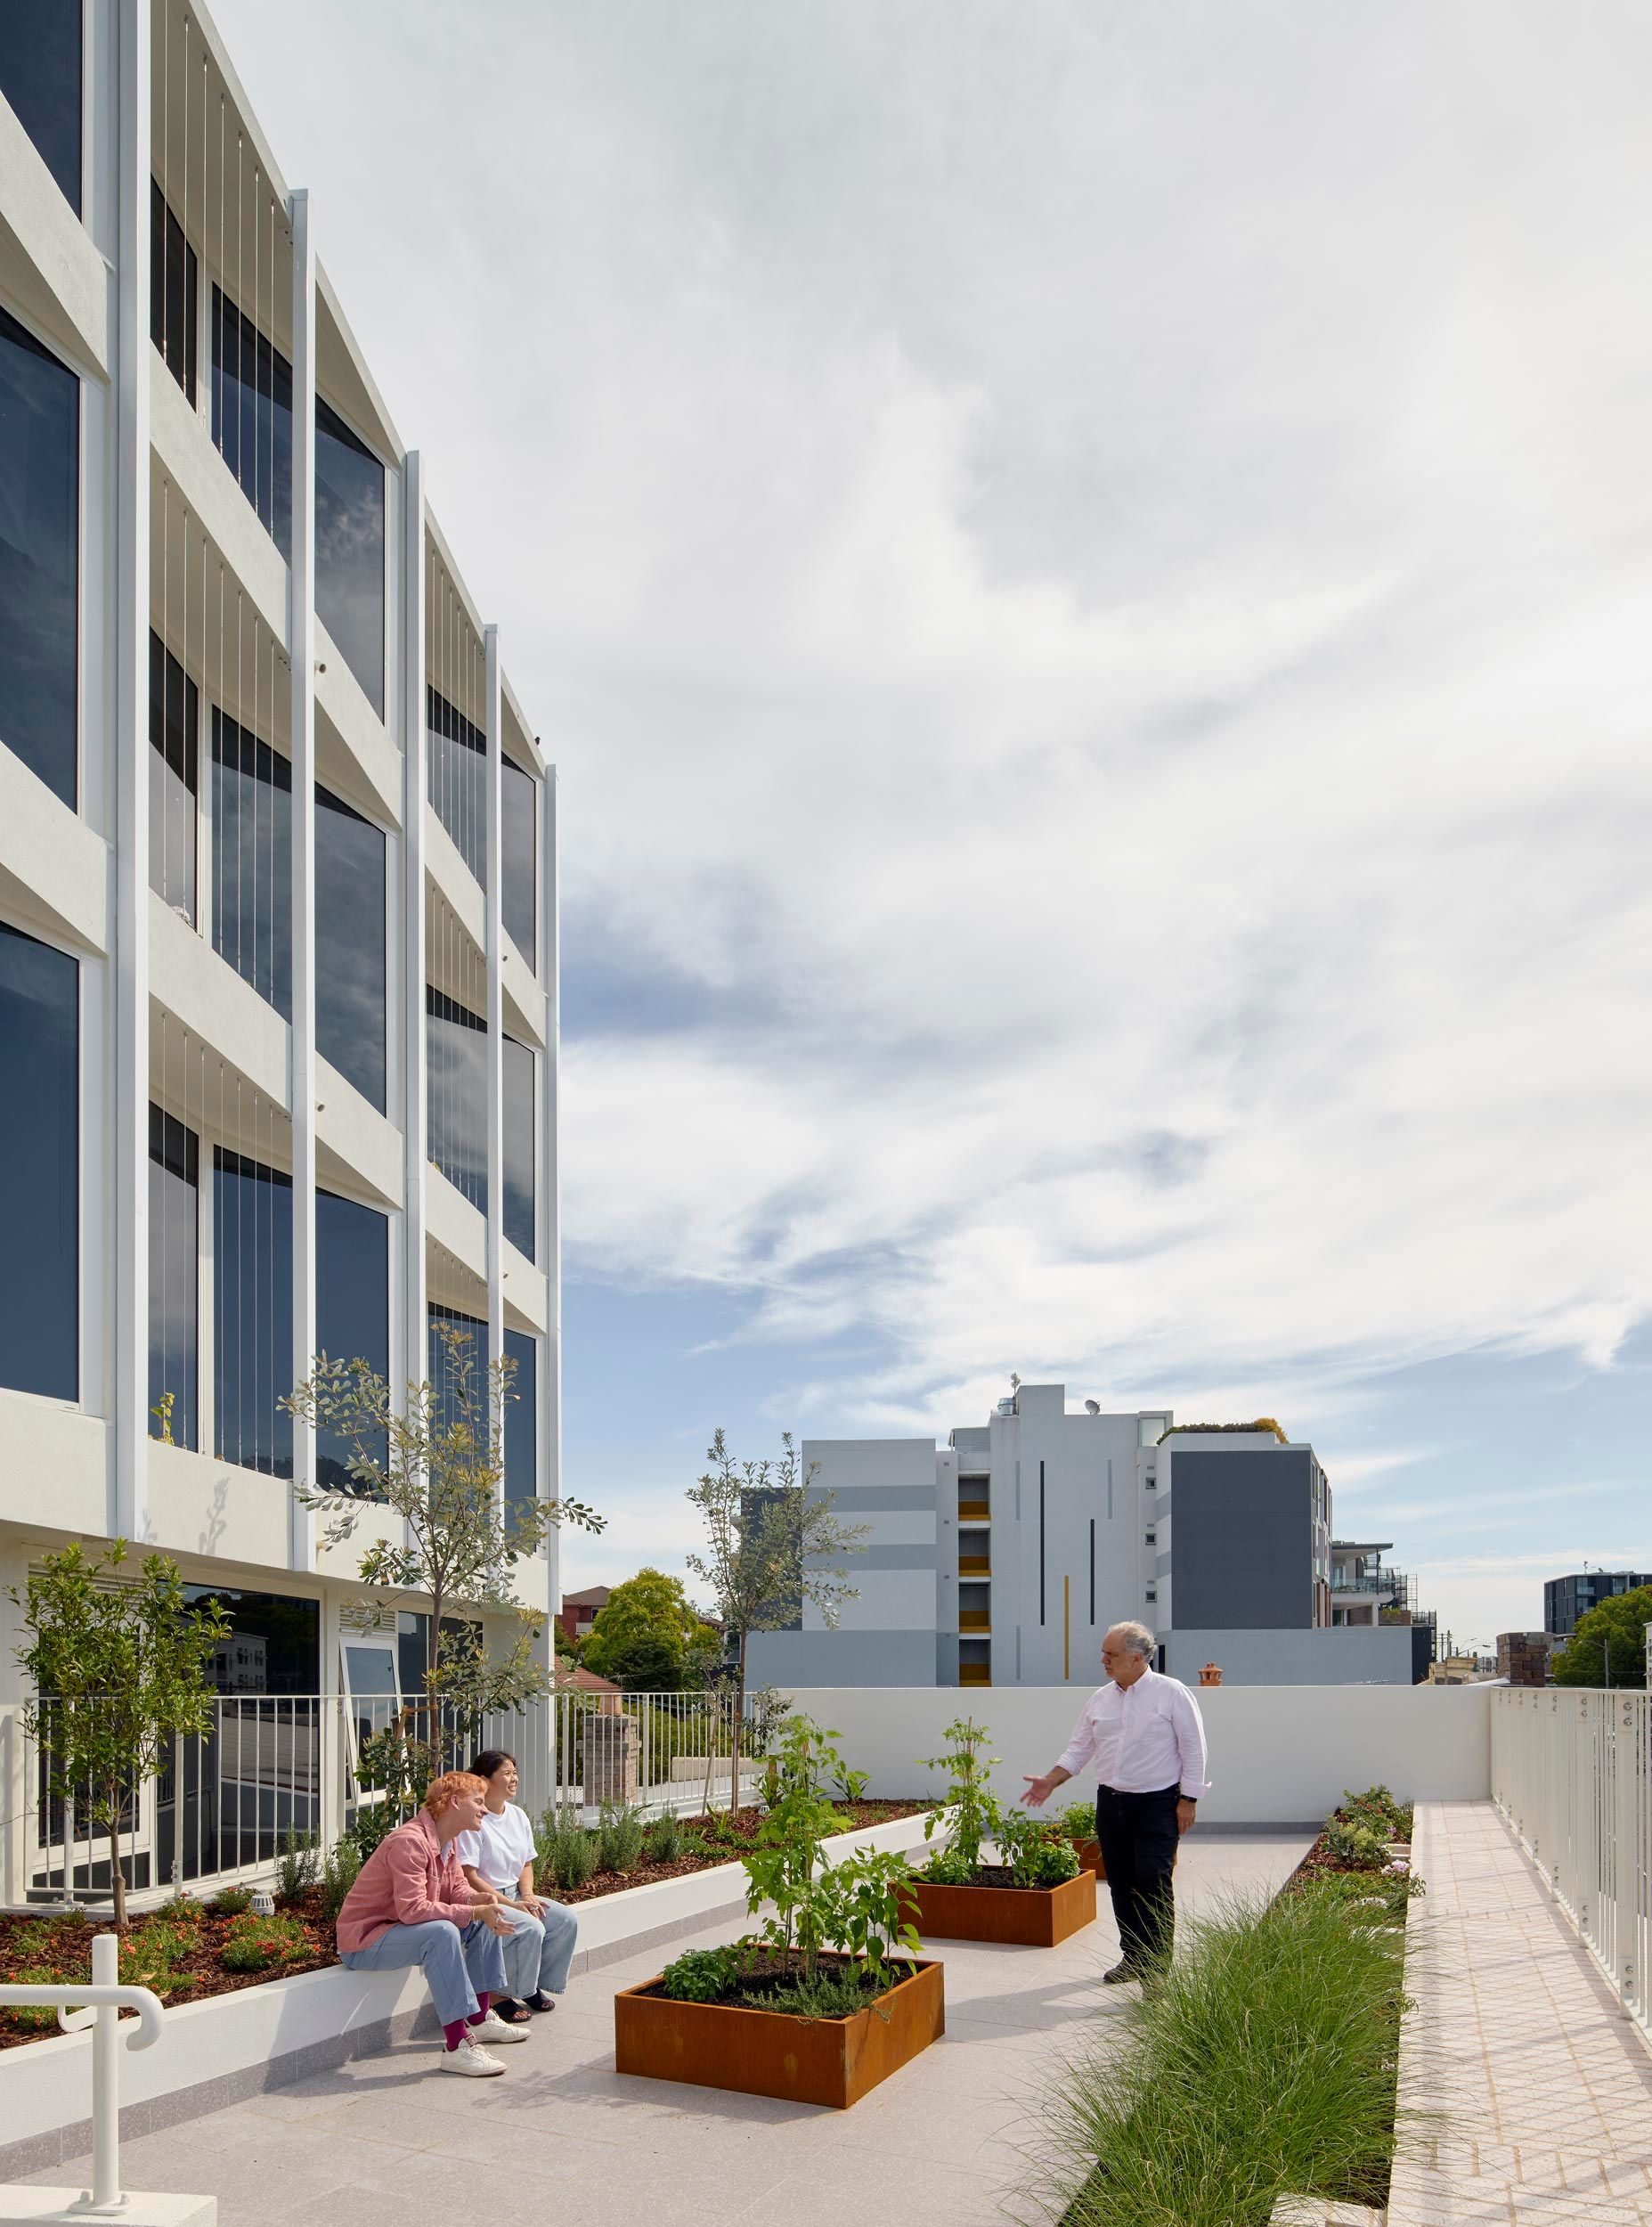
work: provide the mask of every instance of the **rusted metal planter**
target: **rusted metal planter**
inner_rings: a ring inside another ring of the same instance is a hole
[[[1096,1874],[1083,1869],[1075,1877],[1049,1888],[943,1885],[917,1880],[902,1891],[911,1916],[924,1938],[969,1940],[1051,1948],[1095,1921],[1096,1914]]]
[[[1093,1838],[1071,1838],[1070,1843],[1082,1870],[1090,1872],[1100,1880],[1106,1880],[1105,1866],[1098,1841]]]
[[[939,1962],[919,1960],[916,1970],[878,2000],[884,2017],[870,2007],[847,2019],[808,2019],[785,2012],[675,2001],[649,1992],[658,1978],[615,1995],[616,2071],[840,2109],[847,2109],[920,2052],[945,2031],[943,1972]]]

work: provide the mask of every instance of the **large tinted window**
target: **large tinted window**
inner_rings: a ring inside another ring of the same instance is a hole
[[[501,759],[501,850],[502,869],[501,910],[503,923],[523,957],[537,970],[536,936],[537,831],[538,783],[508,757]]]
[[[315,792],[315,861],[317,1049],[381,1112],[386,1110],[387,965],[386,950],[386,837],[378,828],[318,784]]]
[[[503,1234],[531,1260],[536,1258],[535,1173],[535,1060],[532,1050],[508,1036],[503,1039],[502,1105],[504,1196],[503,1201]]]
[[[468,1407],[477,1430],[486,1428],[489,1391],[487,1374],[489,1360],[487,1324],[484,1320],[433,1301],[428,1306],[428,1376],[439,1420],[452,1426]]]
[[[427,689],[427,798],[477,882],[485,887],[486,742],[484,733],[433,687]]]
[[[215,1601],[224,1608],[232,1637],[217,1651],[213,1666],[214,1680],[220,1693],[248,1691],[271,1694],[316,1694],[320,1690],[320,1612],[318,1602],[293,1596],[190,1584],[183,1590],[189,1605]]]
[[[291,365],[216,287],[213,288],[213,436],[231,469],[284,557],[289,551],[292,411]]]
[[[291,1181],[288,1175],[219,1146],[215,1152],[214,1213],[216,1453],[222,1459],[287,1478],[292,1474],[292,1422],[277,1402],[291,1391],[292,1324]]]
[[[505,1414],[506,1498],[511,1507],[520,1501],[532,1502],[537,1496],[537,1342],[532,1335],[508,1329],[504,1334],[505,1355],[516,1365],[509,1386]]]
[[[290,1018],[290,849],[291,771],[288,760],[214,706],[213,714],[213,940],[216,950],[285,1018]]]
[[[150,639],[150,705],[151,776],[150,886],[192,925],[196,918],[199,697],[195,683],[152,631]]]
[[[81,211],[82,135],[82,0],[0,0],[0,89],[77,216]]]
[[[77,608],[78,537],[78,382],[70,372],[0,309],[0,738],[71,809],[77,802]]]
[[[199,273],[197,255],[165,199],[158,183],[151,180],[151,337],[153,344],[192,406],[197,401],[199,350]]]
[[[318,615],[380,718],[384,715],[385,663],[386,496],[384,466],[318,395],[316,404],[315,485],[315,605]]]
[[[9,1268],[0,1278],[0,1385],[66,1400],[77,1398],[78,1239],[78,968],[75,960],[0,923],[0,1240]]]
[[[152,1103],[150,1109],[149,1370],[150,1435],[187,1448],[198,1448],[198,1246],[199,1143],[196,1134]]]
[[[318,1350],[335,1360],[363,1360],[383,1380],[389,1379],[388,1269],[388,1222],[383,1213],[318,1188],[316,1195],[316,1332]],[[317,1483],[329,1490],[360,1490],[347,1466],[355,1445],[339,1434],[317,1432]],[[382,1465],[387,1451],[381,1434],[364,1445],[362,1450]]]
[[[486,1025],[484,1020],[444,994],[427,985],[427,1147],[430,1159],[480,1211],[486,1212]]]

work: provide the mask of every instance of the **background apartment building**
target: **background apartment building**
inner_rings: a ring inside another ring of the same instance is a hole
[[[330,1553],[290,1490],[294,1478],[341,1483],[347,1450],[294,1423],[279,1404],[317,1353],[364,1357],[394,1384],[430,1374],[441,1324],[517,1364],[508,1434],[509,1495],[556,1494],[559,1449],[556,841],[553,775],[430,502],[422,456],[408,449],[319,257],[319,214],[285,181],[209,18],[176,0],[90,0],[10,13],[0,44],[0,1586],[18,1584],[42,1551],[117,1534],[174,1554],[192,1583],[224,1593],[238,1638],[219,1663],[225,1687],[294,1695],[395,1691],[421,1656],[419,1603],[362,1623],[348,1609],[370,1511],[354,1544]],[[555,1546],[525,1571],[524,1595],[548,1610],[557,1596]],[[11,1605],[0,1601],[0,1704],[17,1700]]]
[[[1616,1570],[1592,1570],[1560,1577],[1544,1583],[1544,1629],[1551,1637],[1563,1639],[1574,1633],[1581,1618],[1605,1600],[1652,1585],[1652,1573]]]
[[[867,1535],[845,1562],[857,1596],[842,1603],[836,1630],[806,1605],[792,1630],[753,1636],[752,1676],[778,1685],[1100,1684],[1102,1640],[1111,1623],[1138,1619],[1159,1635],[1161,1666],[1191,1681],[1208,1659],[1238,1683],[1413,1683],[1412,1634],[1372,1618],[1362,1632],[1337,1622],[1330,1483],[1311,1447],[1284,1442],[1274,1429],[1202,1430],[1176,1426],[1168,1409],[1105,1415],[1093,1400],[1069,1413],[1064,1385],[1020,1385],[982,1425],[953,1429],[944,1448],[927,1440],[805,1440],[802,1450],[810,1491],[834,1495],[834,1514]]]

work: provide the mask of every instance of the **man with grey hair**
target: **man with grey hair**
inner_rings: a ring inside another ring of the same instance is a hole
[[[1174,1930],[1173,1872],[1180,1835],[1193,1824],[1197,1800],[1208,1791],[1206,1736],[1198,1703],[1188,1687],[1149,1667],[1157,1642],[1145,1626],[1131,1621],[1111,1627],[1103,1641],[1103,1661],[1111,1680],[1086,1701],[1067,1749],[1048,1773],[1029,1779],[1022,1800],[1035,1808],[1094,1758],[1097,1767],[1096,1831],[1120,1938],[1122,1961],[1104,1975],[1108,1983],[1148,1978],[1172,1952]]]

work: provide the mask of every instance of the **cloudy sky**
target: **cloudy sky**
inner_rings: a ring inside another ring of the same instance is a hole
[[[779,1432],[923,1434],[982,1419],[1012,1370],[1114,1405],[1171,1404],[1184,1419],[1274,1413],[1326,1461],[1341,1532],[1389,1538],[1460,1639],[1541,1621],[1541,1578],[1588,1561],[1651,1567],[1652,1211],[1648,1116],[1652,1099],[1652,329],[1643,254],[1652,226],[1652,16],[1635,1],[1467,0],[1377,9],[1348,0],[498,0],[459,12],[419,0],[218,0],[216,12],[290,181],[313,189],[321,251],[560,774],[565,895],[567,1476],[612,1524],[566,1556],[571,1583],[681,1562],[682,1493],[717,1423],[751,1451]]]

